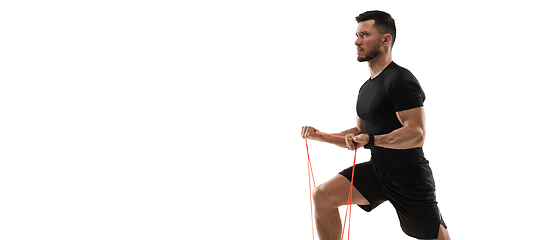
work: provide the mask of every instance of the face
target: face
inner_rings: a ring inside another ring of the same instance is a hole
[[[369,21],[360,22],[358,26],[356,34],[357,38],[355,42],[356,47],[358,56],[357,59],[360,62],[370,61],[378,56],[381,52],[382,43],[380,44],[382,36],[379,33],[373,26],[375,20],[367,20]]]

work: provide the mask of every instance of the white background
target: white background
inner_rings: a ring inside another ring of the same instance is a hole
[[[540,7],[535,1],[458,1],[447,3],[412,1],[208,1],[2,1],[0,11],[0,239],[311,239],[306,147],[299,135],[301,126],[309,124],[324,132],[338,132],[354,126],[357,90],[369,76],[366,64],[357,62],[354,45],[356,25],[354,17],[364,11],[378,9],[391,13],[397,24],[397,40],[393,52],[394,61],[413,72],[426,92],[427,134],[425,152],[434,171],[439,204],[453,239],[537,239],[541,208],[540,139],[541,80]],[[387,202],[369,214],[353,207],[351,239],[411,239],[402,233],[393,208]],[[309,145],[317,184],[322,183],[352,163],[352,152],[312,141]],[[369,160],[369,152],[360,150],[358,162]]]

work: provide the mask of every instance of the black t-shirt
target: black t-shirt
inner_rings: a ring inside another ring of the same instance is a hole
[[[376,78],[367,80],[362,86],[359,92],[356,109],[358,115],[364,122],[366,133],[377,135],[387,134],[397,129],[402,127],[395,112],[402,111],[423,106],[425,95],[419,83],[413,74],[408,70],[399,66],[392,61]],[[432,173],[427,160],[425,158],[422,148],[417,148],[402,150],[391,149],[380,147],[374,147],[371,152],[374,167],[377,171],[409,178],[427,177]]]

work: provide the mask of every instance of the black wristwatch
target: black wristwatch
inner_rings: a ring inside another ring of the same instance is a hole
[[[369,136],[369,140],[367,144],[363,147],[366,149],[373,149],[371,148],[375,147],[375,139],[373,134],[366,134]]]

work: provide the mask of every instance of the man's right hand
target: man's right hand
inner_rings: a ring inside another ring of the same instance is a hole
[[[316,140],[318,136],[317,135],[315,132],[319,130],[309,126],[304,126],[303,125],[301,134],[302,138],[314,140]]]

